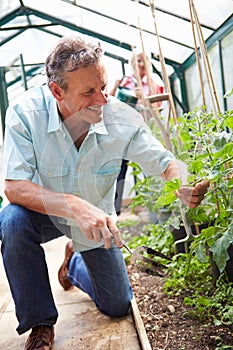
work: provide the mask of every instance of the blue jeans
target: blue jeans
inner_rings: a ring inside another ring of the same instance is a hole
[[[56,323],[58,314],[54,301],[50,285],[44,250],[41,244],[64,235],[69,236],[70,232],[69,226],[60,224],[56,217],[46,215],[34,212],[17,205],[10,204],[0,212],[0,237],[2,241],[1,247],[4,265],[7,276],[16,308],[16,313],[19,323],[17,330],[20,335],[36,325],[52,325]],[[69,278],[73,284],[88,294],[95,303],[98,309],[105,314],[112,317],[122,317],[128,313],[132,296],[132,289],[130,285],[125,264],[121,250],[114,246],[108,250],[100,248],[80,253],[75,253],[71,260],[69,268]]]

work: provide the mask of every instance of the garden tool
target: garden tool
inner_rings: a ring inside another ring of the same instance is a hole
[[[190,224],[189,224],[187,216],[183,207],[182,204],[179,207],[182,219],[183,222],[186,235],[187,236],[179,240],[175,241],[174,245],[175,247],[175,252],[177,255],[178,251],[178,250],[177,246],[182,243],[184,244],[185,248],[185,252],[188,253],[189,249],[188,244],[195,236],[192,231]]]
[[[171,261],[171,258],[160,252],[149,247],[144,246],[140,246],[138,247],[133,251],[129,248],[127,244],[124,242],[123,247],[131,254],[130,263],[138,268],[142,271],[152,275],[157,276],[164,277],[164,269],[167,269],[167,266],[159,261],[158,260],[154,260],[156,256],[157,258],[168,260]],[[147,256],[143,255],[143,253],[147,255]]]

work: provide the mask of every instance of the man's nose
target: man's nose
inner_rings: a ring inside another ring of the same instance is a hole
[[[95,101],[96,103],[94,104],[101,105],[105,105],[107,103],[108,97],[108,93],[104,90],[103,92],[102,90],[97,93],[96,94],[96,101]]]

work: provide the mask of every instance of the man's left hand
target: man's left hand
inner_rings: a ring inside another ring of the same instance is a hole
[[[176,193],[176,195],[183,203],[191,208],[195,208],[200,204],[204,197],[204,196],[207,192],[209,185],[209,181],[205,180],[203,180],[197,184],[193,187],[183,186],[180,187]]]

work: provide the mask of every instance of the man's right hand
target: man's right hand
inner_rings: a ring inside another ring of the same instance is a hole
[[[111,247],[113,240],[117,246],[122,249],[123,243],[120,232],[111,216],[110,216],[101,210],[90,203],[82,199],[72,196],[68,196],[68,205],[73,213],[73,218],[76,222],[81,231],[85,234],[88,239],[96,242],[100,242],[103,237],[104,242],[104,246],[107,250]]]
[[[80,198],[70,194],[60,193],[54,192],[29,181],[25,180],[5,180],[5,194],[10,202],[16,204],[23,206],[31,210],[48,215],[52,215],[75,220],[78,226],[88,239],[98,242],[103,238],[105,248],[109,249],[114,241],[119,248],[122,248],[123,244],[120,232],[115,223],[113,218],[92,204]]]

